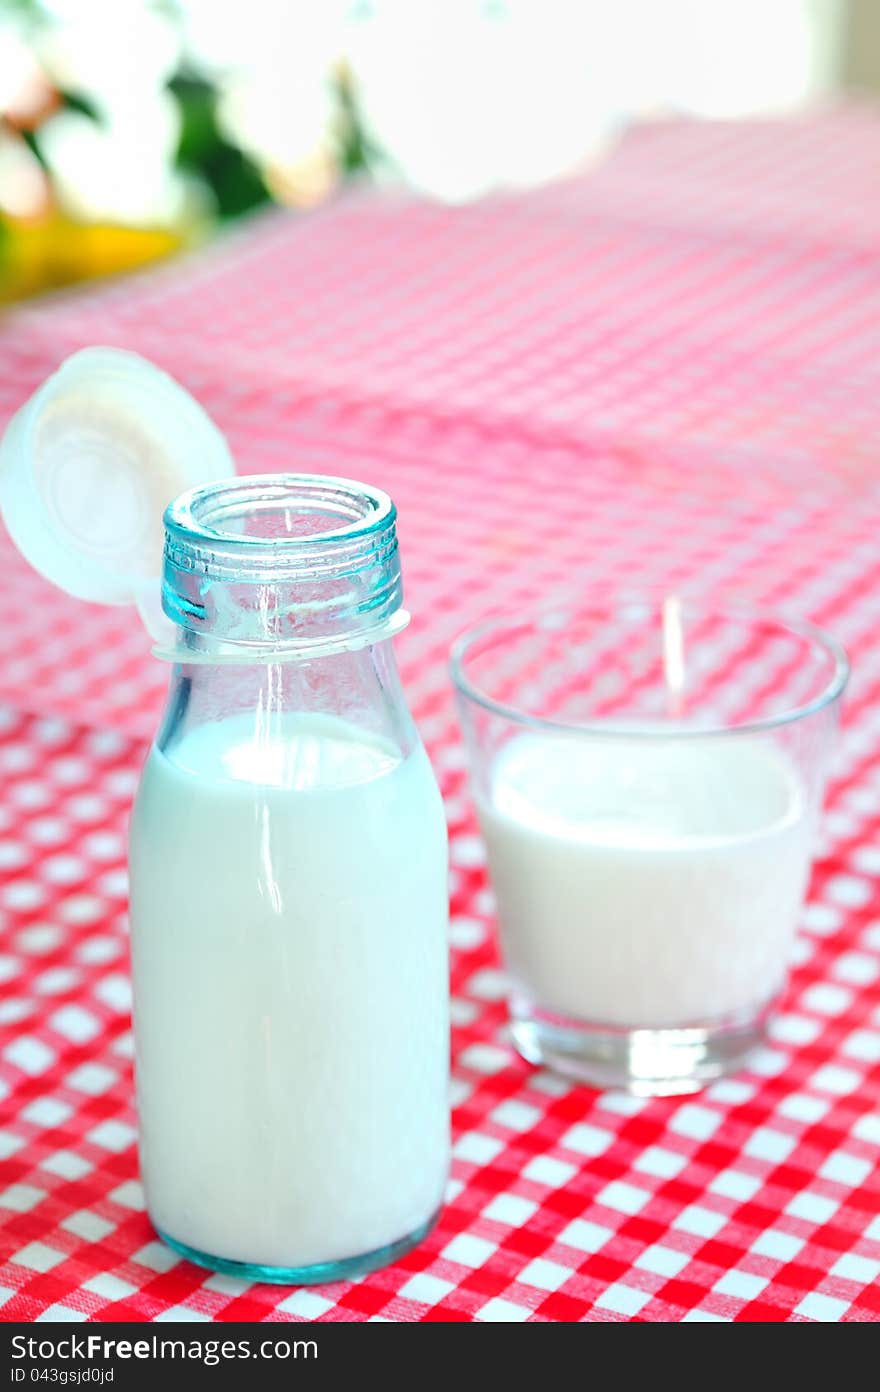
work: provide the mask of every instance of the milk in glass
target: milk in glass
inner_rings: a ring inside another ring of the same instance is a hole
[[[480,799],[480,819],[486,841],[505,958],[517,992],[547,1013],[588,1023],[633,1028],[673,1027],[735,1015],[771,998],[782,984],[809,869],[813,823],[797,771],[777,744],[755,737],[726,738],[574,737],[525,732],[506,742],[491,768],[488,797]]]

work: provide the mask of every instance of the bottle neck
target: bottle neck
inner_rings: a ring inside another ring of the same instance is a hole
[[[162,598],[164,612],[186,638],[207,638],[245,649],[253,646],[283,651],[375,641],[402,608],[402,586],[394,504],[382,491],[351,480],[304,474],[235,476],[182,495],[166,511]]]
[[[319,745],[321,721],[333,720],[339,738],[379,739],[404,755],[418,743],[402,694],[390,639],[405,623],[394,504],[382,491],[352,480],[294,473],[227,478],[180,496],[166,511],[162,605],[177,631],[167,656],[174,663],[169,704],[158,745],[167,753],[186,743],[187,733],[211,724],[202,743],[222,745],[226,733],[247,748],[264,746],[254,764],[286,743]],[[314,741],[301,741],[295,726],[308,718],[319,737]]]
[[[402,758],[407,756],[419,741],[404,698],[391,640],[297,660],[274,661],[270,659],[226,661],[220,644],[215,662],[211,662],[211,639],[200,638],[195,662],[177,661],[172,669],[169,697],[157,744],[171,758],[189,734],[209,723],[233,722],[238,731],[255,742],[283,740],[303,717],[325,717],[353,728],[359,736],[389,743]]]
[[[382,621],[351,633],[333,632],[303,636],[280,643],[267,641],[243,641],[209,633],[197,633],[183,627],[176,627],[165,619],[164,629],[151,628],[157,640],[153,655],[177,665],[250,665],[261,663],[279,664],[337,655],[378,646],[395,637],[407,627],[410,620],[409,612],[401,608]]]

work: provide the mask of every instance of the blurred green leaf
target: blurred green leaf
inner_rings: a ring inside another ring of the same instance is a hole
[[[151,0],[149,8],[170,21],[180,23],[183,18],[184,5],[181,0]]]
[[[168,85],[179,106],[181,127],[176,157],[176,166],[199,176],[207,183],[214,195],[219,215],[224,218],[237,216],[271,200],[270,195],[258,166],[242,151],[228,140],[220,128],[217,118],[217,93],[213,86],[203,78],[187,73],[178,73]]]
[[[380,153],[367,136],[359,108],[354,86],[348,73],[343,69],[337,75],[334,86],[338,109],[337,126],[337,138],[339,163],[344,176],[370,171],[374,166]]]
[[[18,132],[19,137],[25,144],[44,171],[48,170],[47,162],[41,152],[38,139],[37,132],[27,129]]]
[[[58,94],[61,106],[66,110],[73,111],[86,116],[100,125],[103,119],[99,110],[89,98],[81,93],[62,89],[58,89]]]
[[[101,121],[101,115],[90,100],[77,93],[59,90],[57,94],[63,109],[76,111],[97,122]],[[22,140],[43,170],[51,177],[51,171],[41,149],[39,134],[39,128],[14,128],[16,137]],[[1,5],[5,0],[0,0]]]
[[[5,16],[28,20],[40,20],[45,18],[45,10],[41,0],[0,0],[0,16]]]

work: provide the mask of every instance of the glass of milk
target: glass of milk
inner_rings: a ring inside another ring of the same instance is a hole
[[[178,630],[167,707],[137,793],[130,833],[131,927],[141,1165],[151,1219],[169,1246],[202,1265],[256,1279],[297,1283],[340,1279],[392,1260],[426,1235],[442,1202],[448,1166],[447,854],[443,808],[432,771],[402,696],[390,638],[404,623],[394,504],[383,492],[348,480],[290,474],[225,479],[183,494],[166,511],[163,608]]]
[[[512,1033],[522,1055],[582,1081],[648,1095],[682,1094],[737,1066],[761,1036],[768,1011],[783,986],[809,873],[815,831],[848,665],[844,652],[830,637],[807,625],[670,599],[573,606],[570,610],[491,620],[460,639],[453,650],[452,670],[497,909],[502,954],[509,974]]]

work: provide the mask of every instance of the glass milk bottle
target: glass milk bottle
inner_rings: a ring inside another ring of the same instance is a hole
[[[382,492],[347,480],[290,474],[228,479],[185,493],[167,509],[162,607],[178,629],[167,709],[145,766],[132,817],[130,843],[132,960],[141,1164],[150,1216],[165,1242],[199,1264],[257,1279],[298,1282],[338,1279],[389,1262],[426,1235],[442,1202],[448,1163],[447,857],[444,813],[434,777],[402,695],[390,638],[404,623],[394,504]]]

